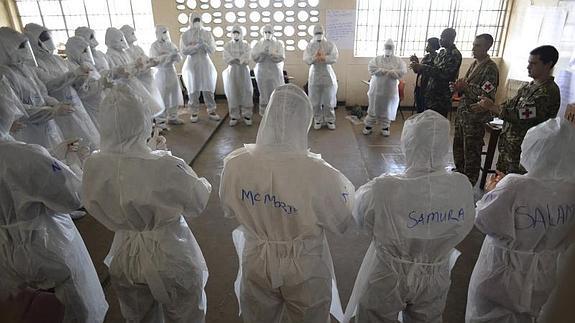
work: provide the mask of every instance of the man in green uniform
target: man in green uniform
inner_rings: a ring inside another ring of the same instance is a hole
[[[454,90],[460,93],[461,99],[457,112],[455,124],[455,133],[453,145],[453,155],[457,171],[466,175],[471,183],[475,185],[478,179],[481,165],[481,155],[485,131],[484,124],[493,118],[489,111],[474,112],[472,108],[476,103],[480,101],[480,97],[485,96],[494,101],[499,81],[499,72],[496,64],[487,53],[493,43],[493,37],[488,34],[481,34],[476,37],[473,43],[472,53],[475,60],[470,67],[464,78],[457,80],[453,86]]]
[[[500,105],[495,105],[492,99],[483,96],[475,111],[487,110],[497,114],[504,122],[502,132],[499,138],[499,157],[497,163],[498,178],[510,173],[516,173],[525,174],[525,170],[520,164],[521,144],[528,129],[551,118],[556,117],[560,104],[560,91],[552,75],[553,68],[558,60],[559,52],[552,46],[547,45],[538,47],[530,52],[527,69],[529,74],[533,81],[519,89],[517,95]]]
[[[462,55],[456,47],[454,43],[456,35],[456,31],[452,28],[447,28],[441,33],[440,40],[440,45],[443,47],[433,61],[433,65],[429,65],[420,63],[418,58],[414,55],[410,58],[411,62],[410,67],[416,73],[429,77],[429,81],[425,93],[425,101],[426,109],[431,109],[436,111],[446,117],[451,108],[452,97],[452,93],[450,89],[450,82],[454,82],[457,78],[459,73],[459,69],[462,62]]]

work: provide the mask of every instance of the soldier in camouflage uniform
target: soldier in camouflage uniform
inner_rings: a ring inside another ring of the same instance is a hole
[[[474,112],[472,107],[480,101],[480,97],[485,96],[494,101],[498,85],[499,73],[496,63],[489,58],[488,51],[493,43],[493,37],[488,34],[477,35],[474,41],[472,51],[475,60],[470,67],[464,78],[458,80],[454,85],[454,90],[462,96],[457,112],[455,124],[455,132],[453,146],[453,155],[457,171],[466,175],[474,187],[478,179],[481,165],[481,155],[485,131],[484,124],[492,119],[492,114],[488,111]]]
[[[422,113],[425,109],[425,100],[424,96],[427,86],[429,77],[423,75],[418,72],[416,79],[414,91],[414,99],[417,113]],[[440,48],[439,39],[435,37],[427,39],[427,45],[425,49],[427,53],[421,60],[421,64],[426,65],[433,65],[434,60],[437,55],[437,52]]]
[[[446,117],[451,108],[452,96],[449,84],[457,79],[462,61],[462,55],[456,47],[454,43],[456,35],[455,29],[447,28],[442,33],[440,37],[440,45],[443,47],[434,60],[432,65],[421,64],[415,55],[411,57],[411,67],[415,73],[419,73],[430,78],[428,84],[425,90],[425,101],[426,109],[431,109],[436,111]]]
[[[552,46],[541,46],[530,52],[528,67],[529,76],[534,80],[519,89],[517,94],[512,98],[506,101],[501,105],[495,105],[491,99],[482,97],[477,110],[489,110],[497,114],[505,121],[499,140],[499,157],[497,163],[497,170],[503,174],[516,173],[525,174],[525,170],[520,164],[521,144],[528,129],[551,118],[556,117],[560,104],[560,91],[552,75],[553,68],[558,59],[558,51]]]

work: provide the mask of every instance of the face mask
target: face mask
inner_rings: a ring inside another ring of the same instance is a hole
[[[265,34],[264,32],[264,38],[267,40],[271,40],[273,35],[274,34],[270,33],[266,32]]]
[[[233,33],[232,36],[233,40],[238,41],[239,41],[240,37],[240,34],[238,33]]]
[[[90,42],[90,47],[95,48],[100,44],[98,42],[95,38],[93,34],[90,37],[89,44]]]
[[[323,34],[315,34],[314,36],[314,40],[319,42],[320,41],[323,39]]]
[[[391,49],[384,49],[384,56],[388,57],[392,56],[393,52],[393,50]]]
[[[170,35],[169,37],[168,31],[164,31],[161,35],[161,40],[166,42],[170,40]]]
[[[95,65],[94,59],[90,47],[86,47],[83,51],[81,56],[82,62],[88,63],[92,65]]]
[[[194,20],[192,25],[194,28],[198,28],[201,27],[201,21],[199,20]]]
[[[32,66],[37,66],[37,63],[33,54],[33,52],[28,41],[22,43],[16,51],[15,56],[15,61],[14,63],[20,64],[24,64]]]
[[[119,46],[121,50],[125,50],[129,48],[128,44],[127,43],[125,38],[123,36],[119,41]]]

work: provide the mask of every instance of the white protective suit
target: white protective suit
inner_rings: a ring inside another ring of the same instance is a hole
[[[217,78],[217,71],[209,55],[215,52],[216,48],[214,37],[211,33],[202,27],[200,13],[194,12],[190,14],[189,20],[190,28],[181,35],[180,44],[180,50],[186,57],[182,70],[183,80],[188,92],[189,99],[191,102],[192,115],[198,115],[200,103],[199,100],[201,93],[209,113],[215,113],[216,105],[214,95]]]
[[[0,27],[0,40],[2,44],[0,48],[0,75],[4,76],[24,106],[27,116],[22,121],[27,126],[15,135],[15,139],[28,143],[38,144],[48,149],[54,148],[63,141],[61,130],[53,119],[58,112],[57,100],[49,96],[45,85],[37,76],[35,67],[36,61],[28,40],[26,36],[8,27]]]
[[[266,25],[261,29],[262,37],[253,47],[251,53],[252,60],[256,62],[254,71],[259,92],[259,113],[263,116],[271,95],[274,90],[279,86],[284,84],[283,69],[285,57],[285,52],[283,44],[273,37],[273,27],[270,25]],[[265,36],[267,32],[269,36]]]
[[[120,29],[124,35],[129,47],[126,51],[131,58],[133,62],[140,62],[146,66],[147,68],[141,70],[137,75],[138,78],[154,99],[161,106],[163,110],[165,109],[163,97],[155,81],[152,68],[151,67],[157,66],[159,62],[158,60],[149,58],[140,46],[135,44],[137,40],[134,28],[128,25],[123,25]]]
[[[393,40],[389,39],[385,42],[384,46],[391,49],[386,49],[384,55],[378,56],[372,59],[368,65],[368,70],[371,76],[369,89],[368,91],[369,105],[365,122],[366,127],[373,127],[379,120],[383,129],[389,128],[391,121],[395,120],[400,101],[398,88],[399,80],[407,73],[407,69],[406,65],[401,58],[394,55],[394,45]]]
[[[359,223],[367,228],[374,237],[361,266],[346,312],[345,322],[356,316],[356,322],[398,322],[398,315],[401,311],[404,323],[441,323],[450,283],[450,272],[460,252],[453,248],[465,238],[472,228],[475,215],[472,186],[464,175],[446,170],[449,151],[449,121],[436,112],[429,110],[406,119],[401,139],[401,145],[406,158],[407,168],[403,175],[383,175],[374,179],[357,190],[354,208],[354,215]]]
[[[556,283],[558,259],[568,246],[568,236],[575,226],[575,173],[572,168],[575,158],[575,128],[565,120],[557,118],[547,121],[529,130],[522,143],[521,163],[528,172],[524,175],[507,175],[497,185],[495,189],[484,196],[477,206],[476,227],[487,235],[484,242],[470,281],[466,314],[466,322],[492,322],[505,323],[534,322]]]
[[[83,104],[85,109],[95,126],[99,129],[98,117],[100,104],[103,96],[103,85],[100,81],[101,74],[95,68],[85,77],[77,78],[75,82],[72,84]],[[84,64],[88,64],[93,67],[94,65],[94,59],[91,51],[90,44],[80,37],[75,36],[69,38],[66,44],[67,61],[72,68],[77,68]],[[102,74],[107,75],[110,70],[103,70]]]
[[[202,253],[184,218],[200,215],[210,197],[211,185],[203,178],[199,178],[183,160],[172,156],[166,151],[151,151],[145,142],[153,129],[148,106],[156,103],[150,98],[142,99],[130,83],[118,83],[103,100],[101,118],[102,146],[101,151],[90,156],[85,163],[83,180],[84,204],[89,213],[110,230],[115,232],[114,240],[105,262],[109,267],[112,285],[120,302],[122,313],[127,322],[203,322],[206,309],[206,299],[204,291],[208,273]]]
[[[164,118],[172,122],[178,122],[177,109],[184,104],[182,91],[176,69],[174,65],[183,59],[179,52],[177,47],[171,42],[169,31],[167,27],[158,25],[156,28],[156,41],[151,45],[150,52],[150,56],[159,60],[160,62],[156,67],[154,78],[156,85],[160,92],[166,109]]]
[[[239,32],[239,37],[237,40],[233,39],[224,45],[223,57],[224,61],[228,66],[222,73],[224,88],[228,103],[230,118],[237,120],[242,116],[249,122],[253,114],[253,87],[251,79],[249,66],[251,49],[249,45],[243,38],[244,37],[242,28],[238,25],[234,25],[231,31],[232,35]]]
[[[34,288],[47,289],[54,288],[55,295],[65,307],[64,322],[80,322],[99,323],[103,322],[108,306],[94,267],[83,241],[70,217],[63,213],[78,209],[80,205],[80,190],[81,180],[67,166],[50,156],[47,150],[40,146],[28,144],[14,140],[8,132],[13,122],[21,113],[17,107],[20,101],[3,80],[0,84],[0,172],[0,300],[4,300],[10,295],[17,295],[21,288],[27,286]]]
[[[334,124],[336,118],[334,109],[337,104],[336,94],[338,87],[336,76],[332,66],[337,61],[339,54],[336,45],[332,42],[326,39],[324,35],[324,30],[322,26],[318,24],[313,27],[314,38],[309,43],[303,55],[303,59],[306,64],[310,65],[308,81],[308,93],[314,109],[314,127],[318,128],[325,123],[330,123]]]
[[[100,72],[111,69],[108,63],[106,54],[96,48],[99,44],[95,37],[95,31],[87,27],[78,27],[75,31],[75,36],[82,37],[85,41],[89,43],[92,53],[96,69]]]
[[[344,175],[323,160],[320,155],[309,152],[307,138],[313,115],[311,104],[304,91],[291,83],[278,87],[273,93],[259,129],[255,144],[248,145],[233,152],[225,158],[220,187],[220,196],[226,216],[235,218],[242,224],[232,234],[240,262],[235,288],[244,322],[281,322],[284,305],[291,322],[328,322],[330,311],[340,322],[343,315],[337,289],[329,247],[324,232],[342,233],[354,222],[350,211],[353,203],[354,186]]]
[[[45,45],[47,41],[42,41],[42,38],[50,37],[50,42],[52,42],[49,30],[42,26],[32,23],[28,23],[24,28],[24,33],[28,38],[38,63],[37,74],[40,79],[45,84],[49,94],[60,102],[71,105],[75,111],[73,113],[63,116],[55,116],[55,120],[63,134],[64,140],[78,139],[82,140],[81,145],[87,147],[91,150],[95,150],[99,148],[100,142],[100,136],[98,130],[83,106],[82,102],[72,84],[79,78],[88,76],[83,67],[76,68],[72,70],[71,65],[53,52],[55,49]]]

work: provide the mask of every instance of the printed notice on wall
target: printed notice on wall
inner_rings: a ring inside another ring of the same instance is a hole
[[[327,38],[335,43],[339,49],[354,49],[355,23],[356,14],[354,10],[327,10],[326,15],[326,34]]]

